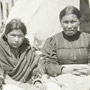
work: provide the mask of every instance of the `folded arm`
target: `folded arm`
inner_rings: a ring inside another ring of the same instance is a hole
[[[44,60],[46,71],[46,73],[51,76],[56,76],[61,74],[61,71],[62,67],[63,66],[59,65],[57,56],[56,45],[55,39],[53,37],[48,39],[47,39],[44,45],[43,50],[44,59],[45,61]]]

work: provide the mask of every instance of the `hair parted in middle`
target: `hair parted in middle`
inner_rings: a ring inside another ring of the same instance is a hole
[[[5,30],[5,35],[6,35],[15,29],[17,30],[20,29],[25,36],[27,32],[27,29],[24,23],[19,19],[15,19],[17,18],[13,19],[9,22],[7,24]]]
[[[64,16],[67,15],[71,14],[75,14],[80,21],[81,15],[80,10],[73,6],[67,6],[62,10],[61,11],[59,15],[60,22]]]

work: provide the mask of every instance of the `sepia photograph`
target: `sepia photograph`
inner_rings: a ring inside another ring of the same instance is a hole
[[[90,90],[90,0],[0,0],[0,90]]]

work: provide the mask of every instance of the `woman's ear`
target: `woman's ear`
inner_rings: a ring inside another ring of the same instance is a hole
[[[7,36],[8,35],[4,34],[5,38],[7,38]]]

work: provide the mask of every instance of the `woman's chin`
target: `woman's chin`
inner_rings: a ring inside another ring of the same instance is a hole
[[[15,49],[19,48],[19,46],[12,46],[13,49]]]
[[[70,36],[76,35],[73,33],[68,33],[65,35]]]

